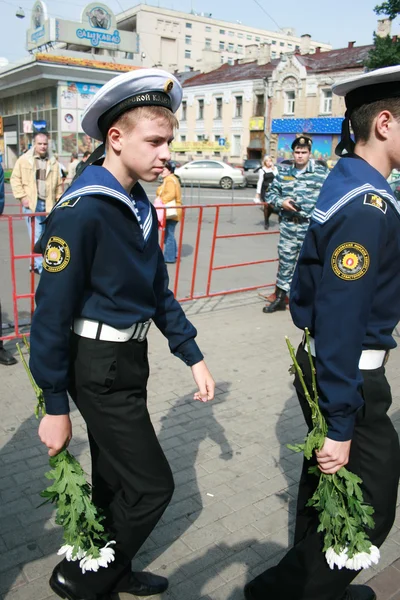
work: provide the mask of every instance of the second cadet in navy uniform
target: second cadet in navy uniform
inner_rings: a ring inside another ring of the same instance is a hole
[[[312,351],[315,360],[320,406],[328,425],[328,433],[322,448],[311,461],[304,462],[299,489],[294,546],[277,565],[258,576],[245,587],[246,600],[265,600],[272,597],[281,600],[374,600],[376,596],[369,586],[349,585],[358,573],[345,567],[330,569],[323,552],[323,536],[317,532],[318,514],[315,508],[305,506],[317,487],[318,478],[307,472],[310,465],[317,463],[322,473],[333,474],[345,465],[361,477],[364,500],[373,506],[375,527],[368,532],[372,544],[379,547],[385,540],[394,522],[400,465],[400,453],[398,436],[387,414],[392,401],[384,367],[389,351],[396,346],[392,333],[400,318],[400,208],[386,180],[392,169],[400,167],[400,65],[370,72],[335,85],[332,91],[345,97],[347,110],[338,151],[343,155],[325,182],[300,254],[291,289],[290,308],[295,325],[301,329],[309,328],[312,338]],[[310,390],[311,386],[310,365],[303,341],[296,355]],[[297,376],[294,385],[307,423],[311,428],[311,414]],[[354,131],[355,145],[350,136],[349,121]]]
[[[39,436],[51,455],[57,454],[72,437],[67,390],[87,423],[92,461],[93,500],[104,512],[111,539],[116,540],[114,561],[106,568],[82,574],[78,562],[62,561],[53,572],[49,583],[56,594],[69,600],[95,600],[110,598],[112,593],[123,592],[142,596],[162,593],[168,586],[167,579],[147,573],[131,573],[131,560],[146,540],[168,505],[174,489],[172,473],[154,431],[147,408],[146,386],[149,373],[146,333],[152,320],[168,340],[171,351],[190,367],[199,390],[193,397],[203,401],[213,400],[214,383],[195,340],[196,332],[168,287],[168,274],[158,242],[157,216],[138,180],[156,181],[170,157],[169,147],[177,121],[174,115],[181,103],[182,89],[177,79],[160,69],[141,69],[114,78],[101,88],[87,107],[82,120],[83,131],[94,139],[104,139],[106,155],[102,164],[89,164],[105,150],[96,150],[89,163],[49,215],[41,242],[44,269],[36,294],[36,306],[31,331],[31,369],[36,382],[43,390],[47,413],[40,423]]]

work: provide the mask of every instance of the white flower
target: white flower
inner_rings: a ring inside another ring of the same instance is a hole
[[[373,564],[378,564],[380,558],[380,554],[379,549],[375,546],[371,545],[369,551],[370,552],[361,552],[354,555],[353,558],[347,560],[345,566],[348,569],[353,570],[357,570],[369,568]]]
[[[97,572],[100,567],[107,567],[110,562],[114,561],[115,557],[115,553],[114,549],[110,548],[109,546],[116,543],[115,541],[111,541],[106,544],[106,546],[100,549],[100,556],[97,558],[95,558],[91,555],[87,555],[83,557],[79,564],[83,574],[87,571],[93,571]]]
[[[61,547],[57,553],[59,555],[66,554],[65,558],[69,561],[74,561],[83,559],[86,553],[85,551],[78,547],[78,551],[74,554],[76,555],[74,557],[73,554],[74,546],[73,546],[66,544]]]
[[[345,566],[348,559],[347,552],[347,548],[343,549],[338,555],[335,551],[331,546],[325,553],[326,559],[330,568],[334,570],[335,564],[339,570]]]

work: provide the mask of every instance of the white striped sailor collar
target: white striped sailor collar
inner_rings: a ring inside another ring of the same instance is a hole
[[[106,169],[101,166],[89,165],[61,198],[53,208],[56,208],[65,202],[84,195],[102,195],[114,198],[124,203],[131,211],[135,216],[141,228],[146,240],[152,223],[152,213],[150,204],[146,194],[142,187],[139,183],[135,184],[130,196],[114,176]],[[136,199],[148,204],[148,216],[143,224],[138,209],[136,205]]]
[[[350,202],[358,197],[371,193],[375,194],[383,198],[391,204],[400,218],[400,204],[394,196],[389,185],[383,176],[373,167],[363,159],[356,155],[349,156],[341,158],[331,174],[331,184],[335,183],[333,178],[340,169],[342,177],[353,176],[355,165],[360,171],[360,183],[368,177],[369,181],[358,186],[354,186],[343,194],[332,204],[323,197],[323,193],[327,188],[323,188],[311,218],[321,224],[326,222],[342,208]],[[320,209],[321,204],[325,210]],[[339,180],[339,184],[345,180]],[[355,164],[353,159],[357,161]]]

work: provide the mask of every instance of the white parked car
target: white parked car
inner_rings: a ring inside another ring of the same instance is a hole
[[[211,160],[196,160],[188,163],[183,166],[176,169],[175,174],[183,184],[194,184],[202,186],[219,186],[224,189],[230,189],[234,186],[246,186],[246,180],[240,168],[233,167],[221,161]]]

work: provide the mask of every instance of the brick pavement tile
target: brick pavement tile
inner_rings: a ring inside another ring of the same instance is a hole
[[[200,528],[211,523],[216,522],[220,520],[224,517],[232,513],[232,509],[225,502],[221,501],[220,502],[216,502],[209,506],[207,508],[191,514],[188,518],[195,524],[197,528]]]
[[[150,537],[158,546],[162,546],[171,542],[179,538],[183,534],[188,531],[192,532],[196,532],[197,528],[195,524],[192,523],[192,521],[185,517],[181,517],[180,519],[176,520],[171,523],[164,525],[158,525],[151,533]]]
[[[162,517],[161,522],[165,524],[169,523],[184,516],[192,520],[192,514],[198,514],[202,511],[202,506],[200,501],[192,496],[192,497],[186,499],[169,505],[166,510]]]
[[[238,475],[233,479],[229,480],[228,485],[235,491],[239,493],[244,489],[254,486],[263,481],[264,481],[264,477],[261,473],[257,471],[253,471],[242,475]]]
[[[13,500],[6,503],[2,504],[1,511],[1,518],[7,517],[11,517],[12,515],[21,514],[25,512],[28,514],[32,512],[32,505],[30,501],[26,498],[18,498],[20,499]]]
[[[186,577],[191,577],[201,572],[210,566],[214,565],[226,557],[225,552],[218,546],[212,543],[212,545],[204,547],[197,551],[192,552],[185,557],[177,561],[182,571]]]
[[[30,561],[38,558],[42,556],[42,552],[35,542],[34,542],[19,546],[11,550],[9,550],[2,554],[0,564],[0,572],[6,572],[13,567],[17,566],[21,564],[25,564]]]
[[[140,556],[141,561],[149,570],[162,568],[164,564],[167,565],[173,562],[177,562],[191,554],[191,550],[185,542],[184,542],[182,537],[170,544],[160,547],[153,548]]]
[[[391,566],[389,566],[380,573],[373,578],[368,584],[373,588],[380,600],[389,600],[391,596],[399,591],[400,585],[400,575],[398,570]]]
[[[228,531],[233,532],[238,530],[247,525],[252,524],[264,516],[258,509],[253,506],[247,506],[221,519],[221,523]]]
[[[187,600],[198,600],[199,597],[204,594],[214,596],[214,591],[225,584],[224,580],[218,573],[217,569],[211,566],[207,568],[200,573],[192,577],[191,577],[177,585],[172,591],[174,597]]]
[[[54,530],[54,526],[51,521],[45,519],[29,525],[29,527],[23,527],[14,522],[13,521],[13,526],[8,532],[2,532],[2,537],[8,549],[12,549],[23,544],[36,541],[45,533]]]
[[[219,521],[205,526],[195,531],[186,534],[181,537],[182,541],[193,550],[198,550],[213,543],[216,543],[223,538],[227,531]]]
[[[225,558],[220,562],[215,565],[218,571],[225,581],[228,582],[237,577],[241,573],[247,573],[250,568],[252,568],[261,563],[262,559],[251,547],[248,547],[230,556]]]
[[[4,595],[4,600],[44,600],[50,597],[51,591],[48,582],[48,575],[35,580],[31,582],[27,585],[22,586]]]
[[[264,497],[264,492],[258,488],[254,487],[248,489],[241,492],[236,493],[230,497],[226,498],[226,502],[234,511],[239,510],[250,505],[254,505],[258,508],[257,502],[262,500]]]
[[[22,569],[18,567],[13,568],[8,570],[0,579],[0,594],[8,592],[21,586],[26,585],[27,581],[23,574]]]

